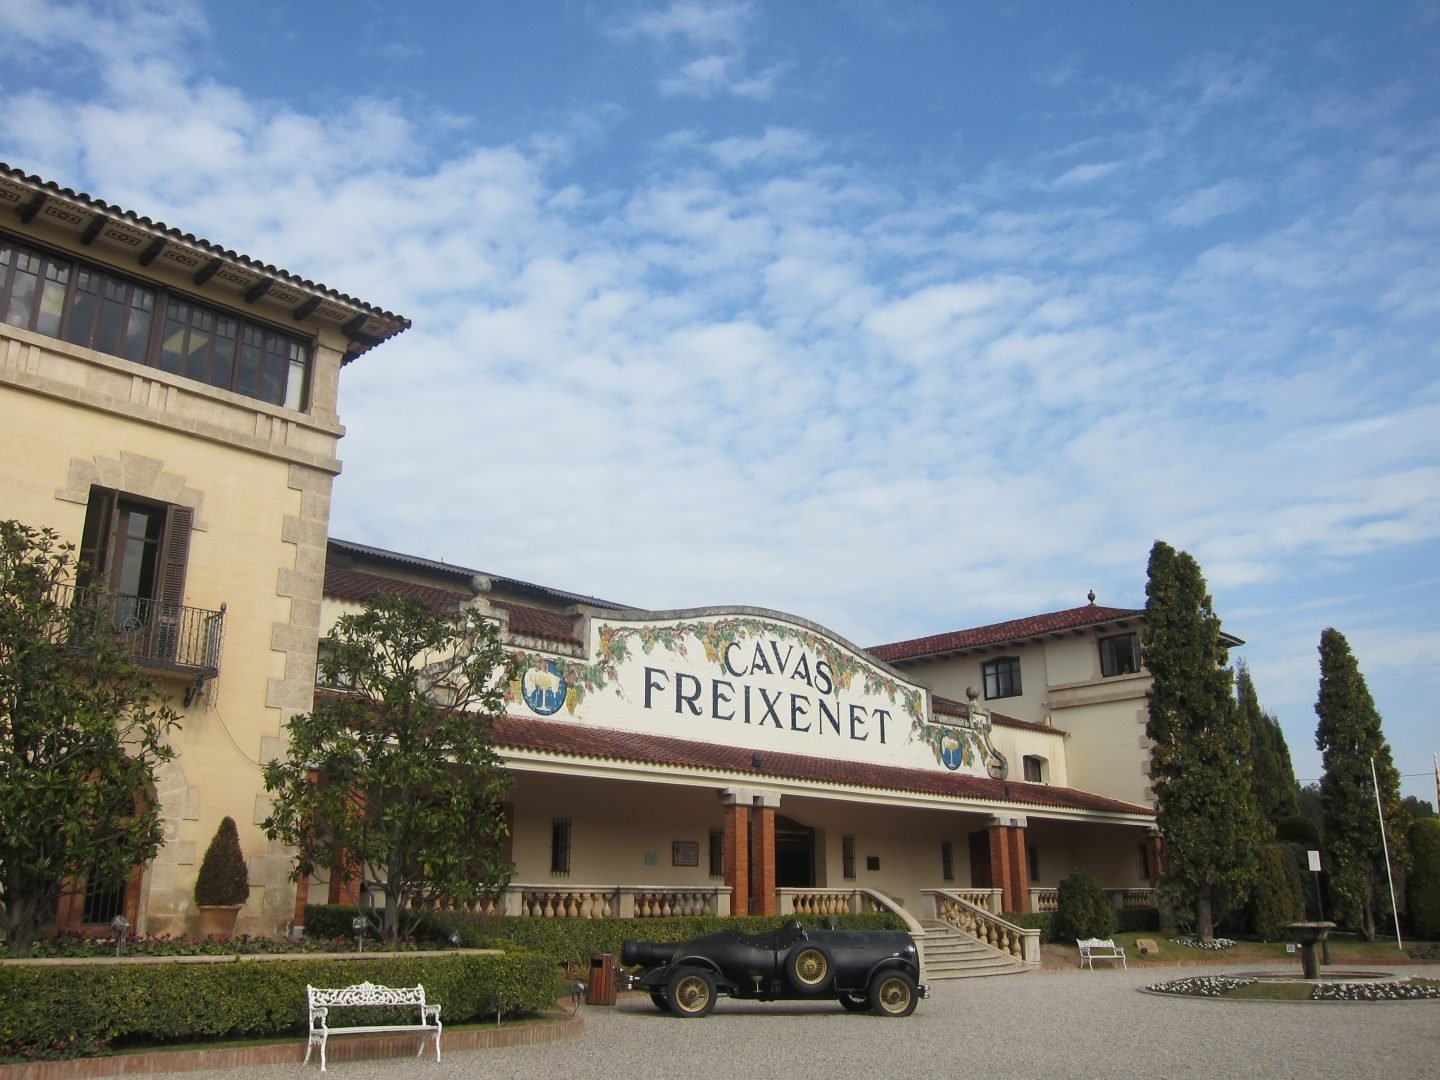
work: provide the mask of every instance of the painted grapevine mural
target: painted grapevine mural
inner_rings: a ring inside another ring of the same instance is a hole
[[[966,723],[938,723],[928,718],[924,692],[897,680],[811,629],[750,614],[659,623],[600,624],[594,659],[589,662],[518,650],[516,672],[508,687],[507,700],[523,703],[538,716],[574,715],[587,698],[608,689],[623,699],[622,670],[633,664],[643,665],[642,695],[644,707],[673,698],[675,711],[701,713],[701,697],[717,719],[731,719],[743,713],[744,723],[769,721],[774,727],[808,732],[814,723],[857,741],[892,741],[902,734],[928,748],[937,763],[952,771],[976,766],[986,761],[988,733]],[[697,675],[656,665],[672,660],[695,662],[700,655],[716,676],[705,685]],[[806,688],[814,693],[783,694],[736,681],[752,676]],[[887,708],[839,704],[847,691],[890,704]]]

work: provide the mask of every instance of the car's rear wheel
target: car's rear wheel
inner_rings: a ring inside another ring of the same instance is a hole
[[[913,1012],[917,1004],[917,983],[906,972],[891,969],[883,971],[876,975],[870,985],[868,997],[871,1010],[877,1015],[889,1017],[907,1017]]]
[[[870,1005],[865,994],[841,994],[838,1000],[842,1007],[848,1012],[857,1012],[866,1010]]]
[[[676,1016],[686,1018],[697,1018],[707,1016],[714,1007],[716,999],[716,988],[714,979],[710,972],[697,968],[682,968],[671,975],[667,987],[666,999],[668,1008]]]
[[[834,980],[834,965],[828,950],[820,946],[806,943],[801,945],[792,951],[787,962],[789,978],[796,989],[805,994],[817,994],[827,991]]]

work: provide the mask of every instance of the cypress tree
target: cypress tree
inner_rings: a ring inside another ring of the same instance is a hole
[[[1157,800],[1158,826],[1165,842],[1162,887],[1180,903],[1193,908],[1197,933],[1204,942],[1213,940],[1215,922],[1228,910],[1246,902],[1257,875],[1259,846],[1266,838],[1251,782],[1249,730],[1238,715],[1218,619],[1198,564],[1191,556],[1157,540],[1151,552],[1148,571],[1144,660],[1152,678],[1147,733],[1152,742],[1152,778]]]
[[[1404,818],[1399,795],[1399,776],[1381,732],[1381,720],[1346,638],[1332,627],[1321,633],[1316,745],[1322,754],[1324,772],[1320,786],[1331,910],[1338,921],[1359,929],[1369,941],[1376,936],[1379,915],[1390,909],[1387,871],[1371,765],[1373,759],[1391,859],[1396,869],[1408,865]]]
[[[1253,679],[1244,660],[1236,662],[1235,673],[1236,701],[1241,720],[1249,731],[1253,789],[1262,815],[1272,824],[1297,813],[1297,786],[1286,741],[1277,719],[1261,708]]]
[[[1432,817],[1412,821],[1409,827],[1409,840],[1414,867],[1407,880],[1407,909],[1412,933],[1428,940],[1440,940],[1440,821]]]

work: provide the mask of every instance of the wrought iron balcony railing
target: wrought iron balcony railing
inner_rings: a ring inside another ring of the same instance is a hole
[[[93,613],[128,650],[134,660],[147,669],[176,673],[202,682],[218,675],[226,606],[211,610],[63,585],[59,600],[73,610]]]

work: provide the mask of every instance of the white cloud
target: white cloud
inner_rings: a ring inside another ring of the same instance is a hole
[[[485,138],[471,118],[412,101],[343,94],[316,106],[251,94],[188,65],[211,45],[193,9],[133,8],[157,46],[114,24],[128,51],[61,31],[95,11],[0,0],[0,26],[23,43],[30,66],[92,67],[100,88],[6,84],[0,136],[10,162],[412,317],[416,327],[347,369],[342,386],[345,473],[336,486],[335,534],[647,606],[750,602],[811,617],[865,644],[1083,603],[1089,587],[1117,606],[1143,603],[1143,556],[1157,536],[1196,553],[1217,592],[1246,606],[1235,632],[1253,638],[1261,689],[1303,713],[1314,693],[1314,647],[1325,618],[1356,623],[1398,561],[1432,559],[1440,534],[1440,339],[1433,255],[1440,232],[1440,149],[1431,126],[1405,124],[1404,95],[1376,95],[1348,112],[1281,103],[1269,64],[1211,58],[1166,84],[1102,90],[1072,77],[1063,94],[1080,99],[1051,146],[935,171],[862,153],[786,112],[777,69],[759,69],[752,53],[764,13],[754,5],[679,3],[633,16],[610,42],[651,51],[676,92],[711,95],[641,149],[621,141],[633,116],[603,104],[509,140]],[[1433,617],[1375,616],[1356,636],[1371,648],[1404,637],[1376,670],[1415,673],[1435,647]],[[708,110],[741,93],[771,97],[760,121]],[[633,154],[636,167],[588,170]]]
[[[1249,185],[1235,180],[1225,180],[1188,193],[1174,202],[1163,214],[1163,219],[1172,224],[1183,227],[1193,227],[1207,224],[1217,218],[1243,210],[1255,201],[1256,195]]]

